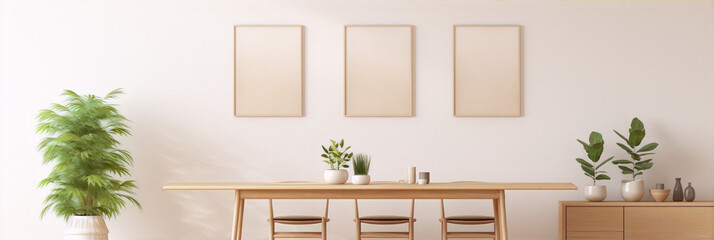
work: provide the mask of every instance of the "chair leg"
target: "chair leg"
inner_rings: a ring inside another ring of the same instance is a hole
[[[275,224],[272,220],[270,223],[270,230],[269,234],[270,240],[275,240]]]
[[[494,235],[494,240],[499,239],[500,239],[500,234],[499,229],[497,225],[499,223],[498,208],[499,201],[497,199],[493,199],[494,217],[494,224],[493,222],[495,237]]]
[[[441,224],[441,230],[442,228],[441,235],[441,240],[445,240],[449,239],[447,237],[448,230],[447,229],[447,223],[444,221],[442,221]]]
[[[361,240],[362,239],[361,236],[362,232],[361,231],[361,223],[359,219],[356,219],[356,238],[357,240]]]
[[[328,238],[326,237],[327,225],[326,223],[323,219],[322,224],[322,240],[326,240]]]
[[[413,220],[410,220],[409,223],[409,240],[414,240],[414,224]]]

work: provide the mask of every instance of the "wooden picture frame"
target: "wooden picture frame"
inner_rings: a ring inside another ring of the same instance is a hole
[[[304,109],[304,27],[300,25],[234,25],[234,116],[239,117],[303,117]]]
[[[344,114],[348,117],[414,117],[414,74],[413,25],[345,25],[344,30],[344,69],[345,78],[344,85]]]
[[[459,117],[517,117],[522,115],[521,83],[522,79],[521,62],[521,25],[454,25],[453,29],[454,93],[454,116]]]

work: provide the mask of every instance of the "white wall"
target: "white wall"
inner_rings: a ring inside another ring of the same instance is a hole
[[[119,218],[109,221],[111,239],[229,239],[232,197],[228,192],[161,192],[162,184],[180,181],[250,181],[321,180],[320,146],[332,138],[345,138],[354,150],[372,154],[374,180],[403,179],[409,165],[431,172],[435,181],[471,180],[494,181],[570,181],[582,186],[588,183],[573,158],[585,155],[575,138],[586,138],[591,129],[600,131],[606,136],[606,155],[625,156],[617,149],[612,128],[626,131],[631,117],[638,116],[645,122],[648,132],[646,140],[659,142],[654,168],[643,176],[648,187],[663,181],[671,188],[676,176],[696,186],[698,200],[714,200],[714,165],[711,141],[714,131],[714,10],[711,1],[626,1],[440,0],[299,0],[176,0],[172,1],[68,0],[0,0],[0,240],[57,239],[62,234],[63,222],[51,215],[40,221],[38,216],[47,190],[34,188],[50,169],[40,166],[40,155],[35,148],[41,136],[34,134],[36,111],[58,101],[61,89],[100,94],[121,86],[128,93],[117,102],[131,122],[134,136],[121,140],[137,159],[133,172],[141,187],[138,196],[145,209],[127,208]],[[232,113],[232,28],[233,24],[301,24],[306,26],[306,116],[301,118],[233,118]],[[416,28],[416,118],[343,118],[343,58],[342,33],[344,24],[413,24]],[[521,24],[524,30],[524,116],[519,118],[452,118],[452,24]],[[584,200],[580,191],[548,191],[507,193],[509,229],[512,239],[554,239],[557,234],[557,200]],[[335,200],[331,207],[330,239],[353,239],[352,202]],[[417,239],[435,239],[439,235],[437,201],[417,201]],[[267,239],[266,204],[262,201],[247,201],[245,239]],[[620,174],[611,166],[613,181],[608,182],[610,200],[618,200]],[[463,203],[450,205],[453,211],[471,210]],[[284,213],[292,204],[283,202],[278,208]],[[375,212],[384,211],[387,206],[371,206]],[[308,209],[320,213],[319,203]],[[479,210],[489,209],[482,202]]]

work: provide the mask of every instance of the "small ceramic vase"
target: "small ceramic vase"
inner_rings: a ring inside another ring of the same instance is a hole
[[[419,179],[422,180],[420,179],[424,179],[426,180],[426,184],[429,184],[430,182],[430,172],[419,172]]]
[[[675,178],[676,181],[675,186],[673,190],[673,198],[672,200],[676,202],[681,201],[683,201],[684,197],[683,196],[683,189],[681,183],[681,178]]]
[[[356,185],[366,185],[370,183],[370,179],[371,179],[369,175],[353,175],[351,181],[352,179],[352,183]]]
[[[685,189],[684,194],[685,199],[687,202],[691,202],[694,201],[695,197],[695,190],[692,186],[691,183],[688,183],[688,187]]]
[[[597,185],[595,186],[586,186],[585,189],[584,195],[587,200],[591,202],[600,202],[606,199],[607,195],[606,186],[602,185]]]
[[[324,175],[323,175],[326,182],[330,184],[343,184],[347,181],[349,177],[349,173],[344,169],[335,170],[329,169],[324,171]]]
[[[640,201],[643,197],[645,192],[644,191],[644,183],[642,179],[638,180],[631,181],[627,180],[623,180],[621,184],[621,195],[624,200],[630,202],[636,202]]]

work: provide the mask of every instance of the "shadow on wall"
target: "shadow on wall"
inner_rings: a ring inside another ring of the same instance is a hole
[[[183,127],[168,126],[165,122],[158,121],[153,124],[142,123],[142,126],[152,126],[152,129],[136,129],[134,137],[137,141],[135,158],[145,160],[135,168],[135,176],[141,177],[140,183],[142,187],[141,198],[148,200],[143,201],[145,210],[143,215],[154,230],[160,227],[161,231],[182,233],[182,239],[226,239],[230,238],[233,208],[233,191],[161,191],[162,185],[173,182],[219,181],[245,181],[266,178],[280,178],[276,176],[267,176],[263,173],[259,176],[248,176],[252,173],[261,173],[255,170],[260,161],[246,161],[237,156],[236,151],[226,151],[225,145],[203,137],[211,134],[202,134]],[[246,208],[246,215],[253,209],[263,210],[261,208]]]

